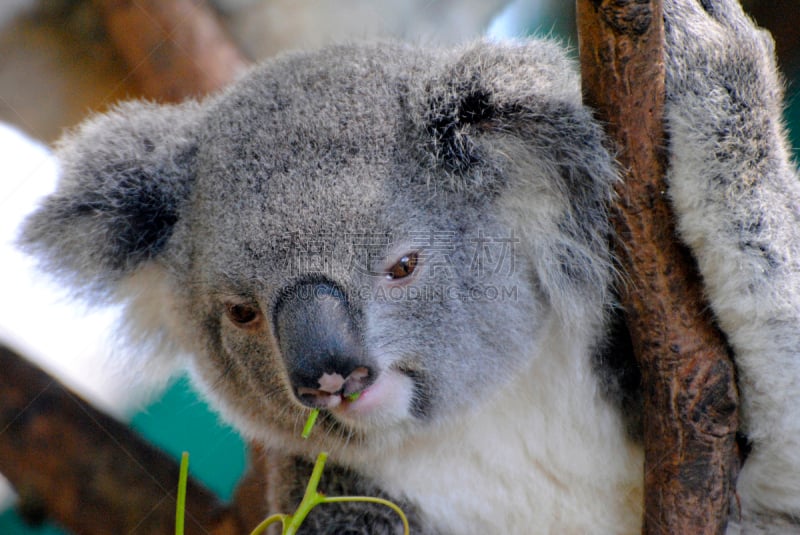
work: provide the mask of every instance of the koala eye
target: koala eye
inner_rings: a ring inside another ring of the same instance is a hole
[[[250,326],[256,323],[261,316],[259,309],[255,306],[247,304],[237,303],[228,303],[226,306],[226,315],[234,324],[241,327]]]
[[[415,270],[418,264],[419,258],[419,252],[412,252],[403,256],[385,272],[385,277],[389,280],[396,280],[405,278],[411,275]]]

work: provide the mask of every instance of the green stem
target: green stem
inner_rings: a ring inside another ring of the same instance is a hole
[[[316,461],[303,498],[300,504],[293,515],[288,515],[284,524],[284,535],[295,535],[302,523],[314,507],[323,502],[324,498],[317,490],[328,455],[326,452],[321,452],[317,457]]]
[[[283,525],[282,535],[295,535],[312,509],[318,505],[326,503],[359,502],[374,503],[388,507],[397,513],[403,524],[405,535],[409,535],[410,531],[407,518],[401,508],[392,502],[381,498],[362,496],[334,497],[326,497],[317,491],[328,455],[326,452],[321,452],[317,457],[302,500],[294,513],[290,515],[282,514],[276,514],[272,515],[262,522],[249,535],[261,535],[269,525],[280,521]]]
[[[185,504],[186,500],[186,490],[188,478],[188,462],[189,456],[188,452],[182,452],[179,475],[179,482],[177,498],[175,526],[175,535],[184,535]]]
[[[279,522],[283,523],[285,525],[285,521],[288,515],[282,514],[275,514],[270,516],[259,524],[249,535],[260,535],[266,531],[267,527],[274,523]],[[284,526],[283,533],[285,533],[285,528]]]
[[[360,496],[343,496],[339,497],[324,497],[320,503],[360,502],[373,503],[388,507],[397,513],[403,523],[404,531],[404,535],[409,535],[410,531],[409,524],[406,516],[400,507],[394,503],[388,500],[376,497]]]
[[[319,414],[319,409],[313,409],[310,413],[307,419],[301,435],[304,440],[308,438],[314,425]]]

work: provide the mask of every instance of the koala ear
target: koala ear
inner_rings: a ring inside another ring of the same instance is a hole
[[[482,81],[478,75],[474,74],[455,78],[430,90],[425,129],[431,137],[432,147],[437,160],[446,171],[457,173],[464,172],[481,161],[480,149],[473,139],[474,135],[489,126],[497,111],[496,104],[487,88],[481,85]]]
[[[76,292],[109,295],[120,280],[159,254],[164,248],[180,215],[182,205],[188,196],[193,181],[196,141],[194,130],[200,114],[200,106],[192,101],[173,107],[140,102],[122,104],[111,112],[90,119],[60,141],[57,148],[60,170],[58,186],[23,223],[19,240],[22,249],[37,257],[44,269],[64,279]]]
[[[504,198],[503,208],[524,224],[530,236],[537,236],[529,243],[544,291],[552,287],[551,300],[567,295],[566,288],[572,288],[584,303],[587,293],[606,288],[610,271],[608,253],[609,228],[607,208],[617,176],[612,156],[601,128],[581,101],[579,73],[560,45],[549,40],[531,40],[523,42],[479,42],[443,60],[444,69],[424,87],[421,117],[425,139],[424,146],[435,172],[421,173],[427,182],[462,191],[471,197],[481,199]],[[535,210],[523,201],[533,195],[552,210]],[[574,310],[572,293],[558,309]]]
[[[426,137],[426,149],[438,167],[449,173],[451,183],[469,188],[492,188],[506,174],[503,170],[516,149],[541,152],[537,156],[548,158],[559,143],[565,146],[574,127],[593,123],[581,103],[578,72],[558,43],[545,40],[521,42],[478,42],[444,59],[444,68],[425,85],[420,118]],[[576,132],[575,143],[586,142],[584,132]]]

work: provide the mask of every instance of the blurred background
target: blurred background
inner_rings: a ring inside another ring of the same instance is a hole
[[[192,452],[191,473],[223,499],[229,498],[246,465],[245,445],[235,431],[223,424],[194,391],[176,363],[140,358],[114,343],[115,309],[88,310],[32,269],[32,263],[10,246],[20,221],[54,185],[58,170],[50,149],[59,136],[91,113],[101,112],[120,100],[154,96],[143,77],[144,63],[132,63],[110,31],[109,2],[100,0],[0,0],[0,260],[0,342],[21,352],[98,407],[125,422],[177,460],[183,450]],[[454,44],[486,35],[498,38],[537,35],[553,36],[574,47],[574,2],[559,0],[337,0],[210,0],[207,6],[245,59],[259,61],[286,49],[316,47],[335,41],[390,37],[430,44]],[[774,34],[780,63],[787,79],[787,123],[793,128],[792,147],[800,147],[800,5],[796,0],[754,1],[744,2],[751,14]],[[54,534],[63,532],[23,507],[12,490],[0,477],[0,535]],[[127,0],[123,3],[135,11],[138,0]]]

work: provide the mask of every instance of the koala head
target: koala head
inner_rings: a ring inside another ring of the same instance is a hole
[[[606,205],[615,175],[599,129],[580,103],[578,77],[558,46],[548,42],[501,44],[479,43],[464,49],[431,52],[394,44],[343,46],[317,52],[286,55],[258,67],[221,94],[171,107],[134,101],[90,120],[60,142],[62,176],[59,187],[26,222],[19,242],[68,285],[91,300],[126,304],[128,326],[190,354],[197,379],[221,410],[253,438],[286,442],[298,436],[309,407],[326,408],[320,440],[331,451],[353,435],[352,448],[394,431],[401,434],[436,424],[501,389],[535,359],[547,359],[551,331],[591,343],[603,322],[610,278]]]

